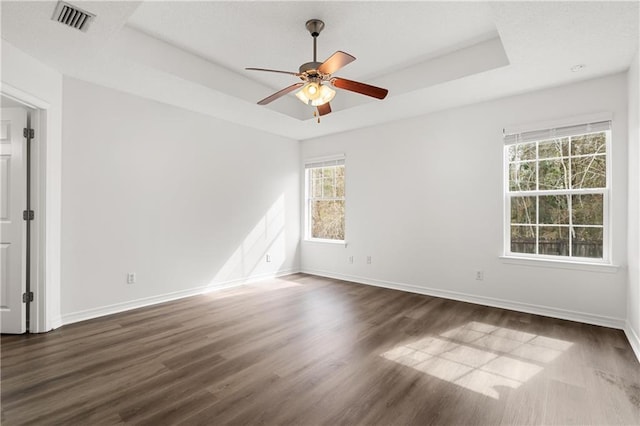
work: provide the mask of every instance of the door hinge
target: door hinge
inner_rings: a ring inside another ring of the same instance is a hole
[[[32,302],[34,301],[34,293],[32,292],[25,292],[24,294],[23,292],[22,299],[23,303]]]
[[[34,129],[28,128],[24,128],[23,131],[23,136],[26,138],[32,139],[35,137],[35,133]]]
[[[24,210],[23,213],[23,220],[27,221],[28,220],[34,220],[35,216],[34,211],[32,210]]]

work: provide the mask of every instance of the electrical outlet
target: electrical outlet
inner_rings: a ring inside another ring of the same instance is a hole
[[[348,258],[348,262],[349,264],[353,264],[354,262],[354,258],[353,256],[349,256]]]
[[[127,284],[134,284],[136,281],[136,273],[134,272],[132,272],[127,274]]]
[[[367,264],[371,264],[372,262],[372,258],[371,256],[367,256],[366,258],[366,262]]]
[[[482,281],[484,278],[484,272],[481,270],[477,270],[475,274],[475,279],[478,280]]]
[[[265,257],[266,262],[271,262],[271,258],[270,254],[266,254],[266,259]]]

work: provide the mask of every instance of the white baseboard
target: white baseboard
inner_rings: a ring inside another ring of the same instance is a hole
[[[47,332],[58,328],[62,326],[63,324],[63,320],[61,316],[57,317],[52,320],[51,321],[49,325],[50,327],[49,329],[44,331],[45,332]]]
[[[627,338],[639,362],[640,362],[640,338],[629,322],[630,321],[626,321],[624,331]]]
[[[66,314],[63,314],[58,321],[54,321],[53,328],[57,328],[61,326],[122,312],[134,309],[188,297],[220,290],[275,278],[299,272],[299,269],[288,269],[272,273],[262,274],[216,283],[213,285],[202,286],[143,298],[90,309]]]
[[[624,331],[638,360],[640,361],[640,339],[629,323],[622,319],[560,309],[468,294],[407,284],[317,270],[307,268],[302,270],[294,269],[281,270],[276,273],[263,274],[217,283],[212,286],[201,286],[188,289],[134,300],[66,314],[52,321],[51,325],[54,330],[61,326],[112,314],[210,292],[275,278],[299,272],[357,283],[460,301],[556,318],[619,329]]]
[[[309,274],[348,281],[363,284],[415,293],[482,305],[517,311],[544,316],[601,326],[625,330],[625,320],[623,319],[567,310],[500,299],[474,295],[446,290],[425,287],[355,276],[334,273],[327,271],[304,268],[300,271]]]

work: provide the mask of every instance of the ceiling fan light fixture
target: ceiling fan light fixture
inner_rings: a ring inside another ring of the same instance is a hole
[[[310,100],[314,100],[320,97],[320,86],[318,83],[314,82],[310,82],[304,86],[302,90],[307,98]]]
[[[323,85],[316,82],[310,82],[297,92],[296,91],[296,96],[299,100],[308,105],[315,106],[323,105],[331,101],[337,92],[326,85]]]

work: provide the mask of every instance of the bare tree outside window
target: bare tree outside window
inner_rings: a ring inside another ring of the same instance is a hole
[[[307,202],[308,218],[308,234],[311,239],[344,240],[345,230],[345,166],[341,165],[326,166],[307,168],[307,184],[308,198]]]
[[[598,132],[567,137],[506,145],[508,176],[507,192],[510,214],[509,240],[511,253],[603,259],[605,222],[604,217],[607,189],[607,140],[610,132]]]

